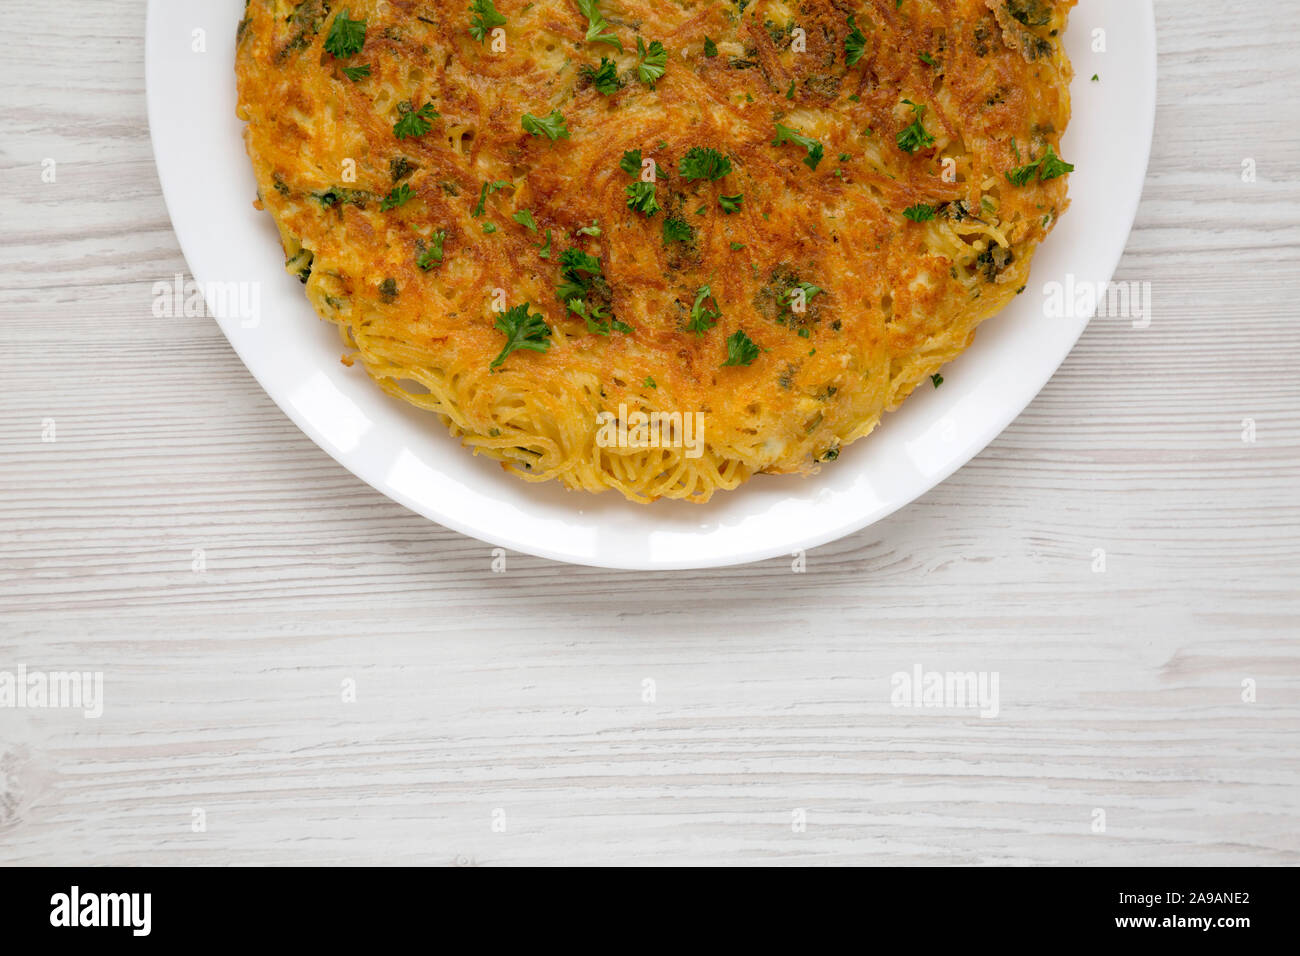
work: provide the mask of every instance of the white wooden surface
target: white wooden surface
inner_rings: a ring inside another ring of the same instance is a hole
[[[804,575],[782,560],[713,573],[605,573],[510,554],[506,574],[491,573],[489,549],[404,511],[346,473],[298,432],[256,386],[210,320],[152,318],[150,284],[185,270],[159,191],[147,134],[142,57],[144,0],[101,0],[8,9],[0,126],[0,668],[103,670],[107,705],[99,721],[65,711],[0,709],[0,863],[1024,863],[1300,863],[1300,648],[1300,307],[1300,5],[1160,1],[1161,90],[1155,149],[1143,207],[1118,278],[1153,282],[1156,314],[1149,330],[1101,318],[1031,408],[979,458],[911,508],[849,539],[810,553]],[[890,675],[915,666],[1000,673],[999,717],[892,708]],[[44,158],[58,161],[57,184],[41,183]],[[1257,160],[1258,182],[1241,182],[1243,159]],[[1242,681],[1255,681],[1257,701],[1242,702]],[[192,832],[194,809],[206,811],[206,832]],[[1255,420],[1257,441],[1243,442],[1243,419]],[[359,699],[343,704],[340,687],[351,679]],[[57,441],[42,442],[44,420],[54,419]]]

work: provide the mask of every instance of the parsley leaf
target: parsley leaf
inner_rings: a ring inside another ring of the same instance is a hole
[[[781,297],[784,305],[792,305],[794,300],[794,289],[802,290],[805,303],[810,300],[823,291],[821,288],[805,280],[800,280],[792,285]]]
[[[560,255],[560,282],[557,288],[557,298],[564,303],[569,311],[583,318],[589,331],[598,334],[607,335],[611,329],[630,334],[633,328],[606,313],[604,306],[591,303],[589,297],[593,291],[598,291],[607,292],[602,273],[602,268],[599,258],[572,247]]]
[[[366,29],[366,20],[353,20],[349,18],[350,10],[345,10],[336,16],[324,44],[324,50],[337,58],[346,58],[360,52],[364,44]]]
[[[625,188],[628,196],[627,205],[630,209],[641,212],[648,217],[652,215],[660,209],[656,199],[656,183],[644,182],[638,180]]]
[[[704,285],[699,290],[695,301],[692,307],[687,328],[698,336],[703,336],[709,329],[713,327],[721,316],[721,312],[704,307],[704,301],[712,298],[715,306],[719,305],[709,285]]]
[[[655,84],[665,73],[667,62],[667,52],[661,41],[656,40],[651,42],[647,49],[640,37],[637,37],[637,48],[640,59],[637,67],[639,78],[653,89]]]
[[[664,246],[668,245],[674,242],[691,242],[694,238],[694,230],[687,222],[678,218],[666,218],[662,228]]]
[[[927,107],[923,105],[916,104],[909,100],[902,101],[911,107],[915,115],[913,123],[906,127],[897,134],[896,141],[898,148],[905,152],[914,153],[923,148],[927,148],[935,143],[934,137],[928,134],[923,125],[923,120]]]
[[[397,208],[407,203],[412,197],[412,193],[408,184],[404,183],[395,188],[381,201],[380,210],[385,211]]]
[[[371,75],[371,66],[366,64],[355,66],[345,67],[341,70],[351,82],[356,82]]]
[[[507,19],[497,11],[492,0],[472,0],[469,6],[469,10],[473,15],[469,31],[472,37],[481,43],[485,41],[486,36],[494,27],[506,25]]]
[[[570,133],[566,126],[565,118],[559,110],[554,110],[549,117],[540,118],[528,113],[523,114],[521,125],[524,130],[534,136],[540,136],[544,134],[552,141],[570,138]]]
[[[560,282],[557,288],[557,298],[567,305],[575,300],[585,300],[592,284],[592,278],[602,274],[602,269],[598,258],[571,247],[560,255]]]
[[[508,181],[501,180],[499,181],[491,181],[483,183],[478,201],[472,212],[474,219],[484,215],[486,199],[493,193],[502,189],[511,188],[513,184]]]
[[[642,161],[642,151],[639,149],[626,151],[620,161],[619,165],[622,170],[629,175],[634,176],[639,176],[643,168]]]
[[[726,214],[731,214],[739,211],[743,200],[743,194],[736,194],[732,196],[722,195],[719,196],[719,203]]]
[[[592,333],[606,336],[610,334],[610,322],[602,307],[598,306],[588,307],[587,303],[581,299],[573,299],[566,303],[569,310],[584,319],[588,331]]]
[[[850,14],[847,22],[851,29],[845,40],[846,66],[852,67],[860,61],[866,50],[866,36],[857,26],[854,15]]]
[[[602,268],[598,258],[575,248],[571,247],[562,254],[560,260],[561,266],[566,278],[576,278],[581,272],[590,275],[602,275]]]
[[[711,58],[716,57],[718,53],[718,49],[715,41],[711,38],[706,36],[704,40],[703,51],[704,56]]]
[[[824,156],[824,146],[819,142],[809,137],[803,136],[794,130],[777,123],[775,126],[777,134],[771,145],[778,146],[788,142],[796,144],[806,149],[807,155],[803,161],[805,165],[815,170]]]
[[[1048,144],[1046,153],[1039,162],[1043,163],[1040,168],[1040,181],[1045,181],[1053,179],[1074,171],[1076,166],[1066,162],[1056,155],[1052,146]]]
[[[432,129],[432,120],[440,117],[440,113],[429,102],[417,110],[413,108],[408,109],[394,126],[394,134],[398,139],[417,138],[426,134]]]
[[[603,32],[610,26],[598,9],[598,0],[575,0],[580,11],[587,19],[589,24],[586,36],[586,42],[605,43],[616,47],[620,53],[624,51],[622,45],[618,37],[611,32]]]
[[[589,65],[582,66],[580,72],[582,76],[588,79],[598,92],[608,96],[619,91],[623,85],[617,74],[617,65],[613,60],[602,56],[599,68],[594,68]]]
[[[421,253],[417,259],[417,264],[420,269],[428,271],[434,266],[439,264],[443,261],[446,232],[442,230],[438,230],[433,234],[431,244],[426,248],[420,241]]]
[[[1005,174],[1007,180],[1016,186],[1024,186],[1034,178],[1039,169],[1040,163],[1036,160],[1035,162],[1015,168]]]
[[[679,173],[686,181],[703,180],[717,181],[732,171],[731,159],[712,148],[692,147],[679,162]]]
[[[538,230],[535,220],[531,211],[527,209],[523,209],[512,214],[512,219],[518,223],[524,226],[535,234]]]
[[[1008,181],[1017,186],[1024,186],[1034,180],[1036,174],[1039,182],[1054,179],[1073,171],[1075,166],[1062,160],[1049,143],[1045,154],[1035,161],[1013,169],[1005,174]]]
[[[739,329],[726,340],[728,352],[727,360],[723,363],[723,367],[734,366],[749,366],[760,355],[760,349],[747,335],[744,331]]]
[[[915,222],[923,222],[935,219],[936,209],[934,206],[926,204],[916,204],[905,209],[903,213],[904,217]]]
[[[543,316],[529,313],[530,303],[526,303],[498,315],[494,324],[497,329],[506,335],[506,343],[499,355],[491,362],[490,367],[497,368],[515,351],[525,349],[544,353],[549,349],[551,330],[544,320]]]

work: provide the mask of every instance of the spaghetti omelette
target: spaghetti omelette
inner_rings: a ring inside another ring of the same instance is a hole
[[[288,265],[320,315],[339,327],[346,351],[386,392],[441,416],[457,438],[524,478],[595,492],[611,488],[638,502],[665,497],[702,501],[759,473],[814,473],[921,385],[939,387],[939,368],[971,343],[976,327],[1025,288],[1032,255],[1066,207],[1069,164],[1060,156],[1072,75],[1061,41],[1073,0],[629,0],[249,0],[238,38],[239,110],[263,205],[279,227]],[[693,441],[678,441],[686,415],[703,423]]]

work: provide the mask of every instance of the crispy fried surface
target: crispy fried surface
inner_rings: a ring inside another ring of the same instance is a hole
[[[466,5],[404,0],[250,0],[238,45],[239,107],[263,202],[280,227],[288,260],[321,316],[340,326],[350,351],[385,390],[442,415],[463,441],[531,480],[554,479],[591,492],[613,487],[636,501],[666,496],[702,500],[757,473],[815,472],[970,343],[979,322],[1000,310],[1024,286],[1033,252],[1066,207],[1067,176],[1011,184],[1005,174],[1058,150],[1069,116],[1070,67],[1059,41],[1072,0],[825,0],[692,3],[606,0],[598,8],[624,49],[587,40],[588,19],[571,0],[497,0],[503,34],[474,39]],[[703,456],[678,448],[600,447],[598,414],[631,410],[706,414]],[[546,351],[519,349],[491,367],[506,343],[496,310],[525,304],[549,326]],[[559,296],[561,256],[572,247],[599,259],[601,274],[579,273],[591,325]],[[655,214],[629,209],[624,154],[636,150],[656,163]],[[678,168],[693,147],[716,149],[731,161],[722,179],[687,181]],[[325,48],[340,13],[366,24],[361,50],[338,57]],[[637,37],[665,45],[667,66],[653,87],[637,75]],[[569,138],[529,135],[521,115],[545,117],[562,112]],[[749,365],[723,366],[737,329],[761,349]],[[438,114],[423,135],[398,138],[397,125],[427,104]],[[819,163],[798,143],[773,144],[778,123],[822,145]],[[707,284],[704,308],[721,314],[710,328],[692,328],[692,307]],[[850,15],[863,36],[861,59],[849,66]],[[599,83],[583,70],[600,68],[602,56],[614,61],[615,80]],[[690,226],[682,241],[665,242],[666,218]],[[744,195],[738,212],[726,213],[718,197]],[[921,106],[921,146],[906,139]],[[396,208],[381,207],[405,187],[411,198]],[[536,233],[514,217],[530,211]]]

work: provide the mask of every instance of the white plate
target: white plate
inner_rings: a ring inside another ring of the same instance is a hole
[[[1108,282],[1122,254],[1140,199],[1153,131],[1156,76],[1155,28],[1151,0],[1085,0],[1073,13],[1066,44],[1076,72],[1073,116],[1061,153],[1078,167],[1070,183],[1072,207],[1034,259],[1031,287],[1011,307],[982,326],[973,346],[945,370],[943,388],[919,390],[871,436],[848,447],[837,461],[812,478],[758,476],[736,491],[719,493],[705,506],[665,500],[650,506],[632,505],[611,492],[598,496],[567,492],[556,483],[530,484],[505,473],[491,460],[473,456],[448,436],[439,420],[384,395],[359,367],[349,370],[340,364],[341,345],[332,325],[319,321],[298,282],[282,270],[283,257],[271,216],[252,208],[256,187],[235,113],[234,39],[245,0],[150,0],[147,33],[147,93],[151,129],[160,180],[180,245],[199,285],[236,281],[260,292],[260,321],[251,321],[252,310],[231,310],[218,322],[234,348],[267,393],[309,437],[353,473],[396,501],[452,529],[509,549],[573,563],[627,569],[677,569],[722,566],[790,554],[854,533],[919,497],[979,452],[1027,406],[1064,359],[1091,317],[1046,318],[1042,290],[1051,281]],[[1105,52],[1094,51],[1098,31],[1104,31]]]

